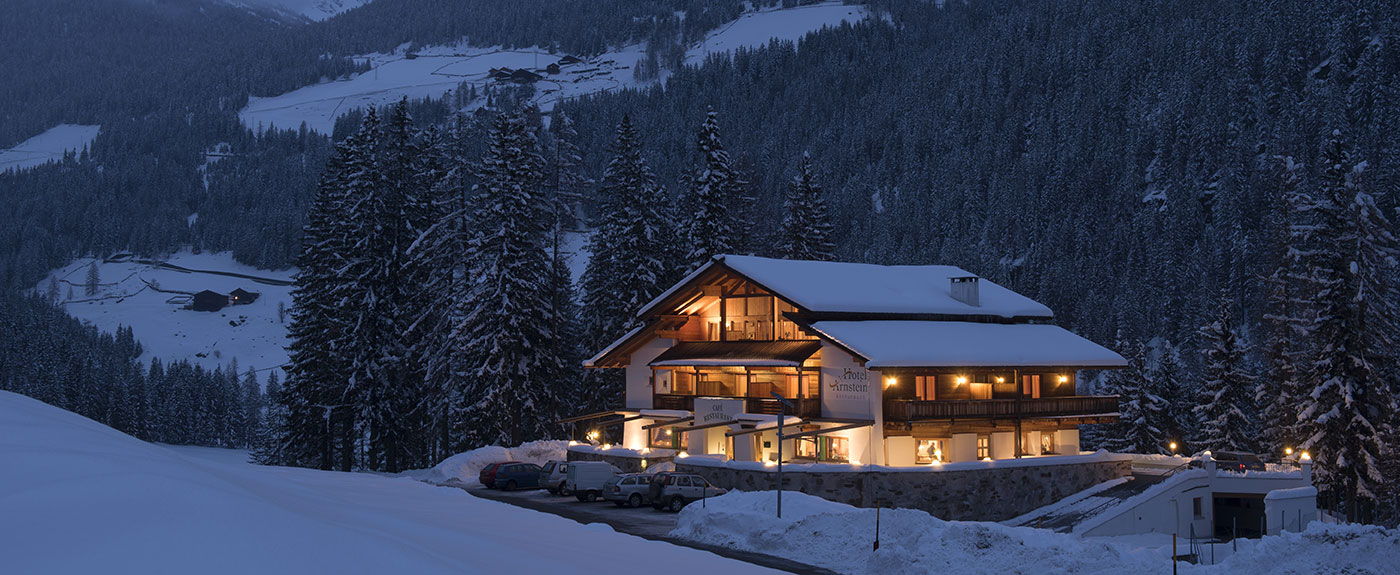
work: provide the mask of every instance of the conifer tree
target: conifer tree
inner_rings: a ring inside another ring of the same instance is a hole
[[[832,226],[823,191],[815,182],[810,155],[804,152],[798,167],[798,171],[789,189],[784,205],[785,211],[780,232],[778,247],[780,257],[789,259],[829,261],[834,259],[835,245],[831,238]]]
[[[721,141],[717,113],[710,108],[697,137],[697,148],[701,157],[700,164],[690,177],[688,197],[682,208],[686,210],[684,238],[687,243],[686,262],[693,267],[701,266],[715,255],[743,252],[747,248],[750,235],[749,214],[744,210],[746,197],[744,189],[745,183],[735,169]]]
[[[89,264],[86,274],[85,287],[85,296],[94,296],[98,293],[100,286],[100,277],[96,261]]]
[[[1102,441],[1104,449],[1118,452],[1152,454],[1163,453],[1166,449],[1168,440],[1164,424],[1169,417],[1167,401],[1160,395],[1147,369],[1145,347],[1139,342],[1129,344],[1121,341],[1114,348],[1126,351],[1125,357],[1130,365],[1126,368],[1110,372],[1105,382],[1106,392],[1120,396],[1120,419]]]
[[[1341,131],[1333,131],[1324,145],[1320,158],[1322,171],[1316,195],[1306,212],[1313,230],[1308,252],[1304,257],[1314,309],[1304,340],[1312,343],[1311,361],[1303,371],[1313,387],[1305,399],[1298,420],[1303,444],[1317,462],[1315,475],[1323,492],[1350,518],[1369,513],[1383,493],[1383,442],[1396,406],[1394,395],[1397,293],[1393,282],[1398,248],[1390,220],[1378,207],[1363,182],[1365,163],[1353,158],[1350,145]]]
[[[1241,342],[1233,312],[1233,298],[1223,292],[1215,320],[1202,327],[1204,358],[1204,371],[1198,403],[1193,411],[1198,424],[1193,442],[1198,448],[1222,451],[1253,452],[1256,446],[1252,399],[1255,384],[1253,375],[1247,371],[1245,345]]]
[[[467,242],[467,289],[460,299],[463,309],[452,338],[463,343],[456,361],[464,374],[465,389],[455,390],[459,405],[452,416],[463,427],[458,438],[466,445],[496,444],[513,445],[545,435],[557,417],[548,387],[541,382],[561,369],[560,359],[551,349],[550,261],[544,246],[551,221],[545,199],[543,165],[534,136],[520,115],[501,115],[494,123],[488,153],[483,159],[473,201],[472,227]]]
[[[1305,347],[1301,337],[1306,333],[1311,302],[1303,287],[1308,284],[1301,260],[1312,228],[1300,219],[1312,201],[1302,185],[1302,166],[1290,157],[1277,158],[1275,170],[1277,186],[1271,220],[1276,245],[1274,269],[1266,280],[1268,291],[1267,308],[1263,318],[1265,337],[1264,355],[1268,366],[1265,376],[1257,379],[1253,400],[1258,409],[1260,438],[1264,443],[1264,452],[1281,453],[1283,449],[1296,446],[1300,438],[1294,433],[1298,410],[1304,395],[1300,373]]]

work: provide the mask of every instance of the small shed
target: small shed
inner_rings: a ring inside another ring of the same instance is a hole
[[[547,73],[552,75],[560,73],[560,68],[559,64],[555,63],[551,63],[544,68]]]
[[[544,77],[539,74],[537,74],[528,70],[518,69],[511,74],[510,79],[515,82],[522,83],[531,83],[539,80]]]
[[[229,296],[210,290],[205,290],[194,294],[192,298],[191,308],[195,311],[218,311],[229,304]]]
[[[559,65],[565,65],[581,63],[583,61],[579,58],[571,55],[564,55],[558,62]]]
[[[230,292],[228,300],[230,305],[244,305],[249,304],[257,300],[261,292],[251,292],[238,288]]]

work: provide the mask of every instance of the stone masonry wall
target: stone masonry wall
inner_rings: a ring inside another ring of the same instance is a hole
[[[969,470],[925,471],[861,471],[783,472],[784,489],[797,491],[860,507],[880,506],[919,509],[946,520],[1000,521],[1016,517],[1093,486],[1131,473],[1131,460],[1125,459],[1075,463],[1008,466]],[[776,472],[765,469],[737,469],[676,461],[676,471],[700,474],[719,487],[744,491],[769,490],[775,488]]]

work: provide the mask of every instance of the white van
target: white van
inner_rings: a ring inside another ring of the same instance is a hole
[[[569,462],[565,484],[565,488],[573,493],[579,501],[596,501],[602,494],[605,486],[609,481],[620,473],[619,469],[609,463],[598,461],[575,461]]]

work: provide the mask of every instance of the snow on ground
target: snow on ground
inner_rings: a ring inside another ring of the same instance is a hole
[[[273,97],[253,97],[240,113],[241,122],[254,129],[278,128],[296,128],[304,121],[310,129],[329,134],[338,116],[350,110],[369,105],[386,105],[405,96],[414,99],[443,96],[465,82],[483,86],[489,82],[489,71],[494,68],[537,70],[544,78],[536,83],[536,100],[547,112],[559,98],[596,93],[634,84],[632,69],[643,53],[640,45],[609,53],[578,63],[561,66],[561,73],[553,76],[539,69],[558,61],[564,54],[551,54],[539,49],[519,49],[487,48],[454,45],[428,47],[414,53],[413,58],[401,51],[390,54],[375,54],[359,57],[368,60],[373,69],[347,79],[315,84]]]
[[[515,447],[488,446],[475,449],[449,457],[431,469],[409,471],[404,474],[421,481],[437,484],[448,483],[470,487],[479,487],[478,476],[482,468],[491,463],[510,461],[543,464],[551,460],[566,460],[567,440],[541,440],[525,443]]]
[[[346,79],[315,84],[273,97],[253,97],[240,113],[240,120],[251,129],[296,128],[304,122],[313,130],[330,134],[337,116],[357,107],[388,104],[406,96],[413,99],[442,96],[467,81],[481,87],[490,82],[489,71],[494,68],[534,70],[544,78],[536,83],[536,102],[547,112],[561,99],[637,86],[632,70],[644,53],[644,44],[633,45],[576,63],[561,65],[560,74],[549,74],[542,69],[566,54],[550,54],[538,48],[507,49],[459,44],[427,47],[410,55],[401,49],[389,54],[373,54],[357,57],[370,63],[372,70]],[[829,2],[801,7],[750,12],[714,32],[687,53],[687,62],[700,63],[707,55],[763,45],[774,39],[794,40],[823,27],[866,18],[868,12],[864,7]]]
[[[783,493],[783,519],[775,518],[775,492],[733,492],[707,501],[707,506],[689,505],[682,512],[674,536],[693,541],[777,555],[845,573],[887,575],[937,573],[1009,574],[1014,573],[1075,574],[1170,573],[1170,540],[1164,537],[1085,538],[1030,528],[1008,527],[989,522],[945,522],[918,510],[890,509],[880,510],[880,549],[872,551],[877,510],[861,509],[795,492]],[[1219,545],[1216,565],[1179,564],[1180,573],[1388,573],[1400,560],[1400,531],[1369,526],[1312,524],[1305,532],[1239,542],[1239,552],[1229,555],[1227,545]]]
[[[457,489],[431,486],[409,478],[261,466],[222,460],[224,456],[148,444],[82,417],[16,394],[0,391],[0,519],[0,553],[7,573],[198,573],[206,575],[257,573],[423,574],[524,573],[654,573],[663,567],[667,573],[767,573],[771,571],[697,550],[618,533],[603,525],[582,525],[571,520],[475,497]]]
[[[225,0],[226,3],[235,6],[269,8],[276,11],[294,16],[305,18],[312,21],[321,21],[368,3],[371,0]]]
[[[122,326],[130,326],[144,350],[143,361],[157,356],[164,361],[186,359],[210,369],[228,364],[236,357],[241,369],[269,370],[287,364],[287,316],[279,317],[279,303],[291,310],[290,286],[264,284],[248,279],[207,273],[176,271],[122,257],[110,262],[85,257],[57,270],[35,286],[38,294],[46,294],[52,277],[59,281],[59,298],[68,314],[110,333]],[[194,254],[186,250],[161,260],[183,268],[235,273],[289,282],[295,270],[267,271],[235,262],[229,253]],[[207,289],[226,294],[238,287],[262,294],[252,304],[228,306],[217,312],[202,312],[184,309],[183,294],[169,292],[196,292]],[[97,260],[100,285],[97,295],[87,296],[85,288],[88,266]]]
[[[838,26],[844,22],[856,23],[868,17],[869,12],[864,6],[843,4],[833,1],[784,9],[770,9],[747,12],[738,19],[708,34],[704,41],[687,51],[685,61],[689,64],[701,64],[710,54],[729,53],[741,48],[758,48],[776,40],[796,41],[809,33],[828,27]]]
[[[59,124],[8,149],[0,151],[0,172],[23,169],[61,160],[65,152],[70,151],[78,152],[90,145],[100,132],[100,126],[90,125]]]

